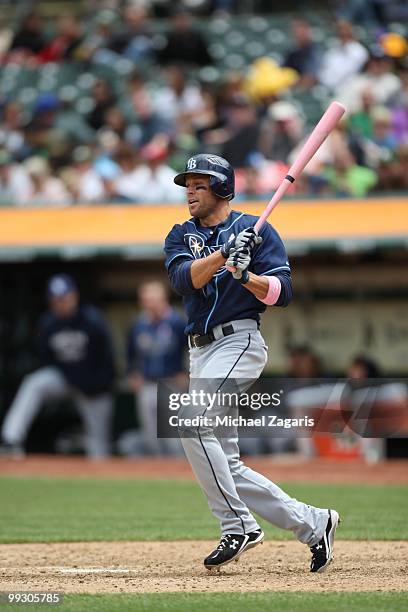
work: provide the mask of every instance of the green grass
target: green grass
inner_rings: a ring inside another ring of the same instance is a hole
[[[0,542],[19,542],[147,540],[216,539],[219,534],[218,522],[212,517],[201,491],[193,481],[147,481],[133,480],[33,478],[3,477],[0,481]],[[323,507],[335,507],[343,517],[343,523],[338,534],[341,539],[408,539],[408,524],[405,517],[408,487],[392,486],[330,485],[291,483],[284,487],[288,493],[308,503]],[[293,535],[262,522],[269,539],[292,539]]]
[[[356,593],[289,593],[276,592],[272,593],[217,593],[209,594],[205,593],[183,594],[170,593],[162,594],[152,594],[66,595],[63,603],[54,608],[60,612],[95,612],[125,612],[132,610],[147,612],[165,611],[170,612],[190,612],[195,609],[201,612],[213,612],[217,610],[224,612],[248,612],[261,610],[266,611],[270,610],[296,612],[334,611],[339,612],[372,612],[373,608],[377,612],[405,612],[408,606],[408,594],[399,592],[391,593],[368,592]],[[1,610],[44,610],[45,606],[6,606]]]

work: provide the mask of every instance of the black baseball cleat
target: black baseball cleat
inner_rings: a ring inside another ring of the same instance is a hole
[[[264,538],[263,530],[259,529],[245,535],[235,534],[228,534],[222,537],[218,546],[204,561],[204,565],[208,570],[217,569],[235,560],[237,561],[240,555],[245,551],[255,547],[257,545],[262,542]]]
[[[334,510],[329,510],[329,516],[326,528],[323,536],[318,543],[311,547],[310,548],[312,554],[311,567],[310,572],[324,572],[333,558],[333,549],[335,532],[340,520],[338,513]]]

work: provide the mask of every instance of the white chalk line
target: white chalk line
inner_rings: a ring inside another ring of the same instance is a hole
[[[56,568],[60,573],[71,574],[87,574],[110,573],[130,573],[138,570],[133,570],[125,568]]]
[[[27,574],[40,573],[44,572],[51,573],[74,574],[107,574],[140,573],[140,570],[127,568],[91,567],[65,567],[43,566],[34,568],[30,567],[0,567],[0,572],[14,572],[22,574]]]

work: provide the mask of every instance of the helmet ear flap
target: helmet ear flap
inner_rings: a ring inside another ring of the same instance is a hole
[[[221,181],[217,177],[213,176],[210,176],[210,187],[212,192],[219,197],[224,198],[228,197],[230,195],[228,192],[228,185],[226,181]]]

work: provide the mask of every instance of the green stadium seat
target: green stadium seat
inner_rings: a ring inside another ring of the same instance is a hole
[[[97,80],[96,76],[92,73],[91,72],[87,72],[82,74],[78,77],[76,85],[83,90],[89,90],[93,87]]]
[[[263,56],[267,53],[267,48],[264,43],[258,42],[252,42],[245,44],[245,45],[243,50],[246,55],[246,56],[252,59],[254,59]]]
[[[229,68],[233,70],[235,70],[242,69],[245,65],[246,64],[245,59],[242,55],[235,53],[229,53],[225,59],[225,65]]]
[[[225,42],[231,47],[240,47],[246,43],[246,39],[242,32],[238,30],[233,30],[228,34],[228,38]]]
[[[211,55],[216,61],[223,60],[227,53],[227,51],[224,45],[220,43],[212,43],[209,47],[209,51]]]
[[[64,85],[58,89],[58,96],[62,101],[71,102],[77,99],[79,95],[79,91],[77,87],[74,85]]]
[[[229,31],[231,26],[229,21],[225,19],[214,19],[209,22],[208,29],[209,33],[216,37],[225,35]]]
[[[30,107],[34,103],[38,96],[38,92],[37,89],[30,87],[24,87],[19,90],[16,97],[19,102],[26,107]]]
[[[248,21],[249,28],[253,31],[257,33],[262,33],[267,31],[269,27],[269,23],[267,19],[262,17],[257,16],[255,17],[251,17]]]
[[[81,98],[77,101],[75,105],[75,109],[78,113],[82,115],[86,115],[90,112],[91,112],[94,107],[94,102],[92,98],[87,96]]]

